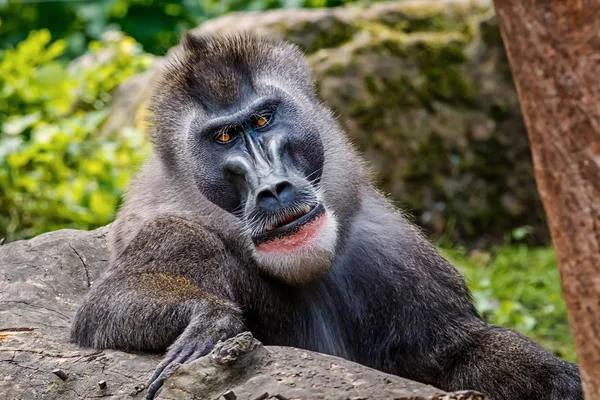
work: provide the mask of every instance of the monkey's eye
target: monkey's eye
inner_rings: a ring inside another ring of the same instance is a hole
[[[223,131],[218,135],[217,140],[218,141],[222,143],[226,143],[230,141],[232,137],[230,133],[226,131]]]
[[[272,117],[272,114],[261,114],[263,115],[258,115],[253,118],[253,122],[254,128],[259,130],[268,126],[271,121]]]
[[[262,127],[266,126],[268,122],[266,118],[264,117],[259,117],[256,122],[256,124],[258,127]]]
[[[216,137],[216,141],[220,143],[228,143],[232,141],[236,132],[238,128],[234,126],[232,127],[227,127],[218,132]]]

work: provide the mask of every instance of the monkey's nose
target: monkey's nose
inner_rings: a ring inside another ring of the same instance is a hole
[[[296,188],[288,181],[284,180],[264,187],[257,192],[256,201],[257,206],[267,211],[276,211],[282,207],[289,206],[293,201],[296,194]]]

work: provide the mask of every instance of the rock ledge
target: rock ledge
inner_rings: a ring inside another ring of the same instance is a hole
[[[0,246],[0,399],[59,399],[64,400],[104,398],[121,399],[143,398],[146,381],[160,360],[162,355],[128,353],[112,350],[84,349],[68,342],[70,324],[82,297],[107,266],[106,227],[93,231],[62,230],[41,235],[28,241],[20,241]],[[274,398],[281,399],[482,399],[480,395],[471,393],[439,394],[436,388],[383,373],[340,358],[293,348],[263,346],[247,332],[218,344],[209,355],[191,363],[180,366],[167,381],[157,399],[233,399],[248,400]]]

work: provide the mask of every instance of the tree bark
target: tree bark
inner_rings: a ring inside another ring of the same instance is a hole
[[[586,399],[600,399],[600,0],[494,0],[495,5],[527,128],[532,151],[538,188],[546,211],[550,230],[560,269],[562,288],[575,338]]]

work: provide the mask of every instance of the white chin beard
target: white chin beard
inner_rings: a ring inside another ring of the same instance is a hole
[[[337,222],[335,216],[327,210],[324,215],[316,219],[327,218],[321,224],[318,230],[309,238],[294,246],[282,246],[280,250],[274,246],[268,250],[262,250],[260,245],[254,249],[253,255],[260,269],[267,274],[293,286],[300,286],[308,283],[325,275],[330,268],[334,256],[337,239]]]

